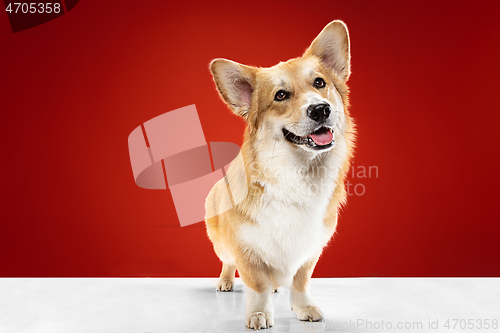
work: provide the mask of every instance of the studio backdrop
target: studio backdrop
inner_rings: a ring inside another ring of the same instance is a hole
[[[266,67],[301,55],[326,23],[339,18],[347,24],[351,39],[352,74],[349,80],[351,111],[357,130],[355,157],[347,179],[348,202],[341,212],[336,235],[324,252],[313,277],[409,277],[500,276],[498,193],[499,187],[500,61],[500,6],[495,1],[296,1],[280,2],[256,1],[243,4],[233,1],[67,1],[60,1],[62,14],[35,22],[20,21],[7,11],[0,13],[1,146],[0,277],[210,277],[219,275],[221,265],[213,250],[202,219],[183,224],[176,207],[176,194],[167,185],[156,189],[137,181],[129,148],[129,137],[136,128],[137,147],[146,159],[140,171],[150,168],[148,150],[154,146],[144,138],[155,118],[186,106],[195,105],[197,126],[176,127],[173,142],[186,145],[195,138],[209,149],[212,143],[226,143],[241,147],[245,123],[229,111],[218,95],[208,67],[213,58],[227,58],[244,64]],[[211,150],[208,158],[211,166],[216,160]],[[196,186],[191,188],[193,199],[197,194]],[[203,175],[217,171],[210,167]]]

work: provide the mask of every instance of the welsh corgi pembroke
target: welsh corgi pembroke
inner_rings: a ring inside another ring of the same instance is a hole
[[[322,321],[324,316],[312,299],[307,286],[323,249],[335,232],[339,210],[346,200],[345,180],[353,150],[354,126],[348,111],[348,89],[346,83],[350,74],[350,42],[346,24],[336,20],[327,25],[300,58],[295,58],[268,68],[257,68],[222,59],[212,60],[210,67],[218,92],[223,100],[235,114],[243,118],[247,124],[240,153],[227,170],[225,177],[215,184],[206,200],[206,220],[207,232],[216,253],[223,265],[217,290],[232,292],[236,268],[247,288],[245,324],[248,328],[257,330],[274,326],[272,294],[279,286],[289,287],[291,295],[291,306],[298,319],[306,321]],[[233,199],[244,192],[244,196],[236,203]]]

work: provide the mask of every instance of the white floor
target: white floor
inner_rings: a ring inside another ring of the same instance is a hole
[[[0,332],[17,333],[26,332],[135,333],[188,332],[241,332],[246,330],[243,322],[245,299],[244,285],[237,279],[235,292],[223,293],[215,291],[216,279],[177,279],[139,278],[135,279],[0,279]],[[325,314],[325,321],[318,323],[301,322],[296,319],[289,305],[289,292],[285,290],[274,295],[275,326],[267,332],[500,332],[500,279],[433,279],[340,278],[336,279],[313,279],[311,286],[312,295]]]

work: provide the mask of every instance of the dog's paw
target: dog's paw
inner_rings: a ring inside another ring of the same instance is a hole
[[[309,306],[294,306],[293,309],[294,310],[296,314],[298,319],[304,321],[308,321],[312,322],[323,321],[323,316],[322,312],[319,308],[319,307],[311,305],[307,305]]]
[[[224,291],[222,292],[228,291],[232,291],[233,289],[234,282],[230,280],[221,279],[218,283],[217,288],[218,291]]]
[[[270,314],[266,314],[263,312],[255,312],[245,318],[246,326],[247,328],[256,330],[265,329],[274,326],[274,320],[272,315]]]

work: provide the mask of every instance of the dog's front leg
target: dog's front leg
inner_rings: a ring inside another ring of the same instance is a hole
[[[247,303],[245,321],[246,327],[252,329],[258,330],[262,328],[268,328],[274,326],[274,314],[272,300],[272,288],[269,288],[260,293],[247,286]]]
[[[318,257],[307,262],[299,269],[294,277],[291,289],[291,305],[299,320],[308,321],[323,321],[323,316],[322,311],[314,303],[310,295],[308,285],[311,276],[318,259]]]
[[[264,328],[268,328],[274,326],[274,312],[272,300],[272,293],[273,289],[270,277],[269,267],[254,255],[248,255],[248,252],[244,257],[239,259],[237,263],[239,274],[246,285],[247,297],[247,302],[245,320],[245,324],[247,328],[258,330]]]

